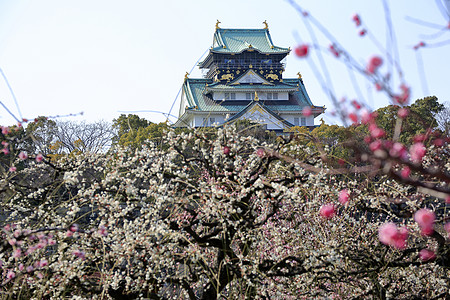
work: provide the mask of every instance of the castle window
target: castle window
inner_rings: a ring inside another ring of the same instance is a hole
[[[234,92],[230,93],[225,93],[225,100],[235,100],[236,98],[236,93],[232,93]]]
[[[295,126],[299,126],[300,125],[299,120],[299,118],[298,117],[294,117],[294,124]]]
[[[306,118],[301,118],[301,124],[302,126],[306,126]]]
[[[211,117],[210,120],[210,125],[212,125],[216,122],[215,118]]]
[[[267,93],[267,100],[278,100],[278,93]]]
[[[253,93],[246,93],[246,100],[252,100],[253,98]]]

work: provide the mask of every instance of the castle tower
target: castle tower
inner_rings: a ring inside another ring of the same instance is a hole
[[[181,103],[178,122],[174,123],[176,127],[200,127],[220,125],[242,119],[252,120],[264,124],[268,130],[283,131],[294,126],[301,126],[314,127],[314,118],[326,111],[324,107],[314,106],[309,98],[300,75],[296,78],[283,78],[283,73],[285,69],[284,59],[289,53],[291,49],[275,46],[270,35],[266,21],[264,29],[221,29],[217,22],[212,46],[206,58],[198,66],[206,71],[205,77],[200,79],[191,79],[186,74],[182,89]],[[301,113],[304,107],[310,107],[312,112],[311,116],[305,116]]]

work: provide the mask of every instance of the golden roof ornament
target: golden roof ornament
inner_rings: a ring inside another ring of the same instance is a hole
[[[256,90],[255,93],[254,101],[259,101],[259,98]]]
[[[268,24],[266,19],[263,23],[265,25],[264,29],[268,29]]]
[[[298,75],[298,79],[302,79],[302,76],[300,72],[298,72],[297,75]]]
[[[189,75],[189,71],[188,73],[187,71],[184,77],[184,80],[187,80]]]
[[[215,25],[215,29],[220,29],[219,24],[221,23],[218,19]]]

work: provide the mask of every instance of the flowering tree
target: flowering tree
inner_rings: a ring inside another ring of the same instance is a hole
[[[351,168],[329,169],[321,159],[324,153],[306,148],[292,140],[284,140],[275,145],[263,144],[254,138],[241,136],[231,127],[212,132],[198,132],[177,135],[169,131],[163,143],[169,147],[151,146],[132,152],[118,149],[110,154],[67,156],[54,164],[18,155],[16,170],[3,173],[1,184],[3,208],[3,241],[1,255],[3,277],[2,293],[11,297],[49,297],[78,296],[93,298],[215,299],[221,297],[297,298],[314,296],[367,297],[387,298],[440,297],[448,291],[449,246],[443,220],[447,213],[439,200],[421,194],[407,186],[377,175],[358,172]],[[310,152],[304,160],[297,159],[297,153]],[[436,211],[418,209],[425,202]],[[434,154],[430,153],[423,158],[431,161]],[[416,222],[410,217],[417,210]]]

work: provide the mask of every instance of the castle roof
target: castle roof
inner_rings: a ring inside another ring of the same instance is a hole
[[[291,49],[275,46],[273,43],[268,29],[229,29],[217,28],[214,34],[213,44],[211,52],[222,53],[240,53],[246,50],[256,50],[263,54],[280,53],[289,53]]]

